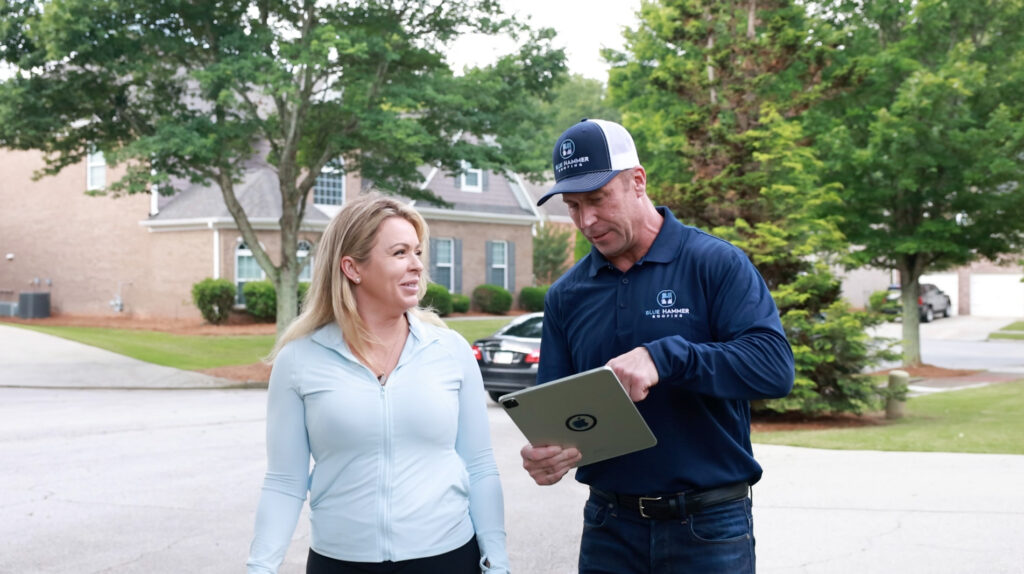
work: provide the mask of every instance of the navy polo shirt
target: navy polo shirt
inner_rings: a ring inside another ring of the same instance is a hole
[[[657,207],[664,222],[649,252],[623,273],[594,249],[550,287],[546,297],[538,384],[603,365],[609,360],[642,345],[647,348],[657,367],[660,381],[637,406],[659,441],[655,447],[578,468],[576,479],[599,489],[626,494],[653,495],[716,487],[738,482],[756,483],[763,472],[751,453],[749,400],[782,397],[790,392],[794,378],[793,356],[767,286],[745,254],[730,243],[678,222],[667,208]]]

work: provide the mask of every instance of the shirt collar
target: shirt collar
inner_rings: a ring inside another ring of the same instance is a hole
[[[648,251],[635,265],[642,265],[647,262],[656,263],[667,263],[673,261],[677,255],[682,241],[683,227],[666,206],[657,206],[657,211],[663,218],[663,223],[653,243]],[[590,252],[590,277],[596,276],[600,269],[615,268],[593,245]]]

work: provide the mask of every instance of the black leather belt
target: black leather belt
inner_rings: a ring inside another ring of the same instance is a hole
[[[591,487],[592,493],[620,507],[635,513],[644,518],[653,519],[675,519],[699,513],[703,510],[717,505],[746,498],[749,492],[749,485],[742,482],[712,489],[657,496],[641,496],[610,493]]]

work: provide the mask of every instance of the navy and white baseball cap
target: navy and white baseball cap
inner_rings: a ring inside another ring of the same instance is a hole
[[[586,192],[601,188],[620,172],[640,165],[633,139],[624,127],[614,122],[595,119],[584,119],[568,129],[559,137],[553,151],[553,166],[556,184],[536,202],[540,206],[556,194]]]

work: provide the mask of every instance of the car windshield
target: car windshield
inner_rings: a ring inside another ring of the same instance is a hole
[[[540,338],[542,331],[542,323],[543,317],[535,317],[513,325],[510,325],[507,330],[503,332],[503,335],[526,338]]]

